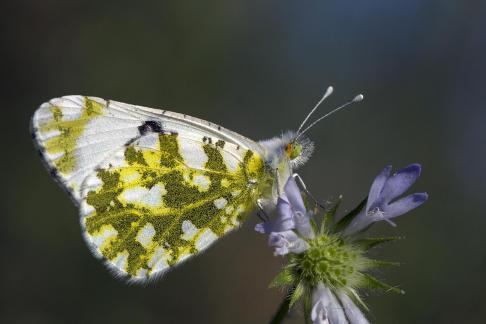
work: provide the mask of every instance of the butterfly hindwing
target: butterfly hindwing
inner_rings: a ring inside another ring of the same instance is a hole
[[[144,280],[154,277],[207,247],[215,240],[236,227],[253,207],[259,188],[248,185],[253,178],[262,179],[264,173],[262,160],[250,150],[242,150],[237,156],[234,144],[221,142],[211,143],[173,133],[153,133],[144,136],[113,154],[84,183],[81,211],[85,237],[95,254],[104,258],[117,274],[127,275],[133,280]]]

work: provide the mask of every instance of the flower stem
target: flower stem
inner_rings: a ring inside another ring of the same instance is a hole
[[[286,294],[279,307],[275,313],[271,321],[270,320],[270,324],[281,324],[287,315],[289,311],[290,301],[289,295],[287,294]]]

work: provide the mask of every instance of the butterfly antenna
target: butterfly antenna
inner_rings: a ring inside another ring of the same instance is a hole
[[[298,139],[301,135],[305,133],[315,125],[322,120],[339,111],[345,108],[354,103],[361,102],[364,98],[363,94],[359,94],[351,100],[331,111],[323,116],[320,117],[312,123],[297,135],[296,139]]]
[[[299,127],[297,131],[297,134],[300,134],[300,131],[305,124],[308,120],[312,114],[313,114],[323,101],[333,93],[333,87],[331,86],[329,86],[323,96],[313,108],[307,115],[306,117]]]

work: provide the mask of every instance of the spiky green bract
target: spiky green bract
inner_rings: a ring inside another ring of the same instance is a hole
[[[354,243],[362,248],[366,250],[370,250],[372,248],[382,244],[398,240],[404,239],[404,237],[379,237],[375,238],[366,238],[355,241]]]
[[[362,200],[360,204],[347,214],[338,220],[335,219],[335,215],[338,208],[342,200],[342,198],[335,204],[335,208],[329,212],[333,215],[329,216],[334,219],[334,224],[331,228],[332,233],[333,232],[340,232],[344,230],[352,221],[366,205],[368,198],[367,196],[366,198]],[[322,225],[324,226],[324,222]]]

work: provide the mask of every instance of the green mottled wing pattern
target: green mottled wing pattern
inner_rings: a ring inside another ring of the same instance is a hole
[[[83,183],[81,213],[85,237],[95,254],[106,260],[108,265],[119,275],[127,275],[131,280],[142,281],[156,276],[208,247],[214,241],[239,225],[249,211],[253,209],[257,198],[262,192],[267,174],[261,157],[250,149],[243,149],[236,145],[212,138],[192,136],[188,133],[150,133],[117,151],[100,165]]]

